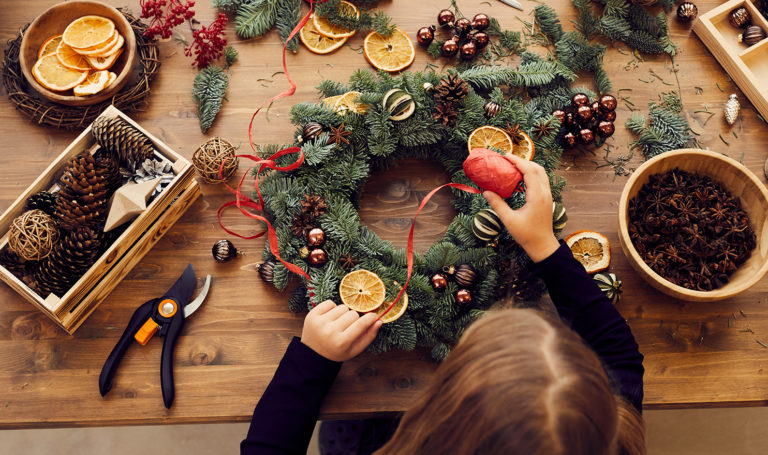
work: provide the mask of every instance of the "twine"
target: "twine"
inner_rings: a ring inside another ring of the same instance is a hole
[[[234,174],[238,167],[239,161],[235,154],[236,148],[229,142],[219,137],[214,137],[203,144],[195,151],[192,157],[192,161],[195,169],[198,174],[206,183],[213,184],[222,183],[226,181]]]
[[[19,56],[22,38],[29,24],[22,28],[18,37],[8,42],[8,47],[5,52],[2,73],[2,81],[9,99],[19,111],[40,125],[50,126],[65,129],[86,128],[108,105],[113,105],[125,113],[145,108],[150,94],[150,85],[160,66],[158,47],[156,41],[146,39],[142,34],[147,30],[147,26],[125,11],[119,10],[129,22],[136,36],[139,63],[141,67],[139,74],[133,83],[129,82],[122,90],[109,99],[93,105],[85,106],[65,106],[49,102],[38,97],[37,93],[29,87],[20,67]]]
[[[40,260],[50,255],[59,238],[59,231],[56,223],[52,217],[41,210],[36,209],[28,211],[13,220],[9,233],[8,248],[14,253],[23,259],[28,260]]]

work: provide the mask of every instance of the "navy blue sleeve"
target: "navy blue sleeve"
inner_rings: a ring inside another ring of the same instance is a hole
[[[581,336],[594,350],[607,368],[619,387],[621,394],[640,411],[642,411],[643,391],[643,357],[628,325],[583,267],[573,256],[566,244],[561,241],[561,245],[552,255],[538,263],[534,264],[533,271],[544,280],[552,300],[562,320]]]
[[[307,450],[319,413],[321,403],[334,381],[342,364],[324,358],[302,343],[298,337],[294,337],[287,349],[270,383],[255,408],[249,430],[246,439],[241,442],[241,454],[306,454]]]

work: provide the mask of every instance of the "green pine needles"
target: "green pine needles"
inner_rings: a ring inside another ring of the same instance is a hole
[[[276,230],[281,256],[308,272],[316,303],[329,298],[339,303],[338,284],[350,270],[366,269],[379,275],[387,286],[387,299],[392,299],[406,280],[406,254],[360,223],[358,204],[365,183],[373,171],[388,169],[404,158],[428,159],[441,163],[453,181],[474,186],[462,170],[469,133],[482,125],[492,125],[503,128],[516,123],[534,139],[537,152],[534,159],[550,173],[554,197],[558,201],[565,182],[551,174],[558,165],[562,151],[556,140],[558,122],[538,99],[573,94],[565,87],[574,77],[572,72],[552,62],[531,55],[517,68],[480,66],[458,73],[470,86],[470,92],[457,106],[457,118],[454,126],[448,127],[433,118],[436,103],[433,93],[423,86],[440,84],[441,76],[433,72],[406,72],[396,76],[364,70],[357,70],[346,83],[325,80],[317,87],[323,97],[332,96],[352,90],[361,92],[358,102],[368,105],[366,114],[348,112],[341,115],[321,103],[300,103],[292,107],[291,118],[300,136],[303,125],[311,121],[320,123],[325,131],[307,142],[259,147],[259,156],[268,157],[286,145],[300,146],[305,156],[305,164],[291,172],[267,172],[259,175],[265,213]],[[490,245],[477,239],[471,231],[474,213],[489,206],[482,196],[454,191],[454,205],[458,214],[447,228],[446,234],[422,255],[415,255],[415,267],[408,289],[409,304],[406,313],[396,321],[384,325],[370,349],[376,353],[396,349],[410,350],[420,346],[429,348],[437,360],[444,358],[467,324],[495,302],[498,288],[507,278],[500,273],[507,259],[525,269],[530,260],[506,232],[502,233],[498,245]],[[321,196],[329,207],[316,221],[326,234],[324,246],[329,261],[323,267],[311,267],[299,252],[306,244],[306,238],[295,234],[296,221],[302,213],[302,202],[308,196]],[[445,290],[434,290],[429,279],[445,267],[469,263],[478,271],[475,285],[471,287],[472,301],[468,306],[457,303],[455,295],[460,288],[452,279]],[[417,110],[406,120],[393,122],[382,104],[384,94],[394,88],[405,90],[413,97]],[[289,306],[293,311],[306,310],[309,304],[307,284],[302,282],[289,298]],[[281,263],[276,262],[273,283],[280,290],[288,287],[291,275]],[[350,144],[329,142],[330,128],[338,128],[343,122]],[[489,118],[483,108],[489,98],[502,107],[497,115]],[[533,126],[542,122],[552,122],[553,130],[540,136],[532,132]],[[513,207],[524,205],[524,194],[518,192],[506,201]],[[346,270],[340,261],[344,255],[350,255],[358,264]],[[277,158],[278,165],[285,165],[295,160],[294,155]],[[263,253],[263,260],[275,260],[268,246]],[[518,85],[509,92],[497,87],[514,83]],[[536,97],[526,96],[526,90],[536,90]],[[552,83],[562,77],[562,85]]]
[[[675,149],[681,148],[693,138],[689,125],[681,113],[682,103],[676,93],[664,94],[660,103],[652,102],[648,104],[650,108],[648,117],[635,111],[626,123],[626,127],[638,137],[631,144],[631,148],[641,150],[647,160],[659,154]]]
[[[214,65],[210,65],[198,73],[195,78],[193,84],[193,94],[197,102],[198,114],[201,130],[204,133],[208,131],[220,109],[229,83],[229,79],[227,75],[221,67]]]

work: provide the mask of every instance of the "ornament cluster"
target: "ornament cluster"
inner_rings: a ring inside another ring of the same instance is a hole
[[[561,123],[561,140],[563,147],[572,148],[580,144],[588,146],[594,144],[599,145],[606,139],[614,134],[615,130],[617,99],[612,95],[606,94],[591,103],[588,95],[581,93],[576,93],[571,100],[571,104],[563,109],[556,109],[552,113]]]
[[[745,7],[741,6],[730,11],[728,18],[728,22],[732,27],[743,29],[743,31],[737,38],[739,42],[749,46],[756,44],[765,38],[766,38],[766,32],[761,26],[753,24],[753,19],[751,13]]]
[[[463,17],[457,19],[453,11],[444,8],[437,16],[437,22],[440,30],[451,36],[442,43],[440,49],[442,57],[453,58],[457,56],[463,60],[472,60],[488,45],[490,38],[486,30],[490,25],[490,17],[483,13],[476,14],[472,20]],[[435,38],[435,34],[438,29],[435,25],[419,28],[416,36],[419,44],[426,46],[430,45]]]
[[[448,266],[444,268],[442,273],[438,273],[432,276],[431,283],[434,289],[438,291],[444,290],[448,284],[448,277],[450,277],[461,287],[455,294],[456,301],[461,305],[469,305],[472,301],[472,295],[470,289],[475,283],[477,273],[473,266],[469,264],[461,264],[457,266]]]

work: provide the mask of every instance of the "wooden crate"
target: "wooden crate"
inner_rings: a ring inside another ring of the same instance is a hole
[[[761,26],[764,30],[768,31],[768,22],[750,0],[730,0],[702,15],[696,20],[693,27],[694,31],[764,118],[768,118],[768,38],[763,40],[749,47],[738,41],[738,37],[744,30],[732,26],[728,21],[728,15],[734,9],[743,5],[751,14],[753,24]]]
[[[156,153],[173,163],[174,179],[109,247],[89,270],[62,296],[51,295],[41,296],[0,264],[0,278],[27,300],[33,304],[67,332],[72,334],[177,220],[200,194],[199,186],[195,180],[191,162],[175,152],[112,105],[100,115],[110,117],[119,116],[145,134],[155,145]],[[89,125],[5,212],[0,219],[0,232],[4,233],[0,241],[0,249],[5,248],[8,241],[8,230],[13,220],[24,212],[27,199],[36,192],[51,189],[56,183],[68,161],[79,153],[90,148],[95,142]]]

